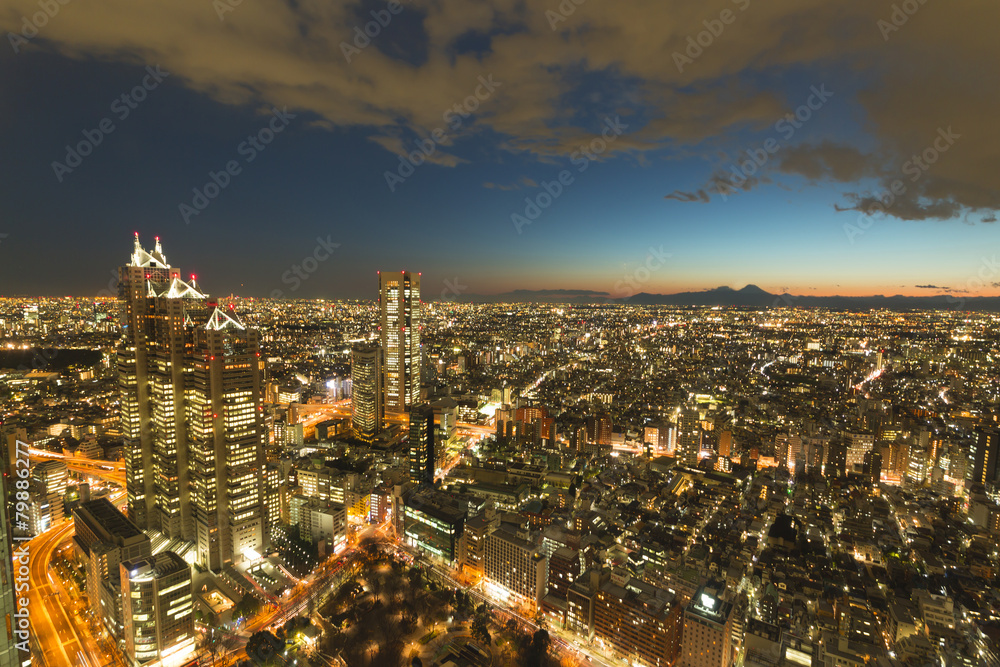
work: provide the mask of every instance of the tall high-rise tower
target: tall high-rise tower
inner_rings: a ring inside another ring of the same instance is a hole
[[[972,483],[986,485],[993,483],[997,476],[997,472],[1000,468],[998,461],[1000,457],[1000,431],[987,427],[976,428],[976,439],[972,448]]]
[[[137,233],[130,262],[119,269],[119,290],[120,320],[123,336],[118,348],[117,359],[120,400],[120,419],[124,442],[129,517],[141,528],[160,526],[159,516],[153,516],[157,506],[154,483],[161,475],[160,470],[154,470],[153,455],[153,428],[150,411],[152,406],[150,369],[154,366],[150,354],[156,343],[150,320],[153,315],[155,300],[149,298],[152,285],[171,284],[175,281],[181,282],[179,269],[173,269],[167,263],[158,239],[153,252],[149,253],[141,247]],[[161,473],[168,479],[179,477],[177,470],[168,470]],[[176,354],[174,359],[166,361],[182,361]],[[183,369],[182,364],[178,363],[173,368]]]
[[[119,270],[119,291],[123,336],[118,352],[122,431],[124,435],[129,516],[139,527],[159,530],[167,536],[197,543],[197,563],[215,571],[248,555],[259,554],[267,545],[263,491],[264,435],[261,399],[261,366],[258,333],[245,327],[231,307],[225,310],[198,289],[193,275],[188,283],[181,279],[179,270],[168,265],[157,237],[153,253],[142,249],[137,236],[130,263]]]
[[[881,477],[882,463],[882,457],[880,452],[876,451],[865,452],[863,464],[863,476],[866,483],[869,487],[875,488],[879,486]]]
[[[381,345],[384,352],[384,374],[385,410],[393,412],[403,412],[420,402],[421,366],[420,335],[421,323],[420,275],[404,271],[397,273],[379,273],[380,291],[380,325]]]
[[[698,410],[690,408],[684,408],[678,417],[677,457],[680,463],[689,466],[696,466],[699,460],[701,445],[701,430]]]
[[[433,483],[435,470],[435,436],[434,413],[433,408],[428,404],[414,406],[409,415],[409,438],[410,480],[420,484],[428,484]]]
[[[382,348],[376,344],[370,345],[356,345],[352,350],[351,378],[352,384],[352,426],[356,437],[367,442],[372,442],[383,429],[385,414],[385,408],[383,390],[383,375]]]

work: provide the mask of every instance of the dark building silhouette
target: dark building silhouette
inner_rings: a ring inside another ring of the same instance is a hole
[[[434,478],[435,455],[434,440],[434,415],[433,408],[428,404],[422,404],[410,410],[409,423],[410,475],[411,480],[418,483],[432,483]]]

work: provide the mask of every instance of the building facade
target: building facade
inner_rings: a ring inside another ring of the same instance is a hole
[[[708,586],[702,586],[696,592],[684,612],[684,619],[681,667],[729,667],[733,664],[734,655],[732,639],[733,605],[718,598],[718,591]]]
[[[409,445],[410,479],[419,484],[427,484],[432,483],[434,479],[436,462],[434,413],[431,405],[423,404],[412,409],[409,416]]]
[[[86,588],[91,607],[96,613],[111,636],[122,645],[125,640],[123,602],[119,566],[123,561],[144,559],[151,557],[152,547],[149,537],[139,529],[137,525],[121,513],[106,497],[81,504],[74,512],[75,533],[74,543],[86,566]]]
[[[678,417],[677,457],[682,464],[690,466],[696,466],[698,462],[701,448],[701,430],[698,411],[690,408],[684,408]]]
[[[403,537],[407,545],[430,554],[450,564],[458,559],[465,521],[465,513],[449,503],[442,497],[432,492],[413,495],[406,499],[403,508]]]
[[[297,507],[298,523],[301,539],[316,543],[322,541],[326,544],[326,553],[338,553],[347,547],[347,511],[344,505],[326,500],[311,498]]]
[[[151,253],[142,248],[137,235],[131,262],[119,270],[119,299],[123,336],[117,354],[121,405],[121,426],[124,437],[129,516],[140,528],[158,530],[166,536],[196,543],[197,564],[215,571],[262,553],[269,543],[263,486],[264,440],[259,335],[242,323],[232,307],[222,307],[198,289],[194,276],[186,283],[167,262],[159,242]]]
[[[385,410],[393,412],[404,412],[420,401],[421,369],[421,331],[420,273],[403,272],[379,273],[380,291],[380,326],[381,346],[384,352],[384,374]]]
[[[370,443],[382,432],[385,418],[385,409],[383,385],[383,369],[382,348],[378,345],[356,345],[352,350],[351,378],[352,382],[352,426],[356,438]]]
[[[37,535],[60,523],[64,517],[64,498],[67,485],[68,471],[66,463],[62,461],[49,460],[36,463],[31,469],[31,488],[30,527],[31,532]]]
[[[618,580],[613,576],[611,580],[604,583],[597,593],[594,604],[594,631],[596,637],[619,653],[632,656],[633,661],[649,667],[669,667],[675,664],[680,653],[683,618],[683,606],[676,600],[675,595],[636,579]]]
[[[489,535],[499,527],[499,516],[494,512],[485,512],[478,516],[469,518],[465,523],[461,553],[462,557],[462,565],[465,570],[474,576],[483,577],[485,573],[485,555],[486,541]]]
[[[174,552],[167,551],[148,558],[124,561],[119,565],[120,588],[122,593],[124,625],[125,653],[134,666],[174,657],[180,658],[193,652],[195,644],[191,571],[186,562]]]
[[[999,467],[997,463],[1000,458],[1000,430],[989,428],[981,428],[976,430],[976,439],[973,446],[972,459],[972,483],[984,485],[993,484],[996,480]]]
[[[484,567],[485,579],[497,589],[496,593],[502,597],[508,597],[530,605],[538,605],[544,595],[546,584],[546,558],[540,553],[536,545],[529,541],[524,534],[514,534],[502,528],[495,531],[486,538]]]

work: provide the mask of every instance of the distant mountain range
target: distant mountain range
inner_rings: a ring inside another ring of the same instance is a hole
[[[644,305],[745,307],[756,308],[781,307],[824,308],[840,310],[859,310],[882,309],[898,311],[913,310],[943,310],[1000,312],[1000,297],[967,297],[945,294],[930,296],[879,295],[858,297],[842,296],[808,296],[784,294],[772,294],[754,285],[748,285],[738,291],[725,286],[705,291],[670,294],[639,293],[626,297],[615,297],[608,293],[590,290],[517,290],[497,295],[462,295],[452,300],[475,303],[526,303],[606,304],[610,303]]]

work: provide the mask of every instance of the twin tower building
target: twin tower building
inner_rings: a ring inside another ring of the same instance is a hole
[[[119,269],[120,322],[124,333],[117,352],[129,517],[140,527],[194,543],[197,565],[216,571],[267,552],[269,541],[264,480],[266,432],[262,403],[264,366],[258,333],[244,324],[231,305],[220,303],[201,291],[193,274],[186,281],[167,261],[157,237],[153,251],[145,251],[136,235],[131,261]],[[353,353],[354,430],[361,439],[375,439],[384,426],[385,412],[405,412],[420,401],[420,275],[402,272],[380,274],[381,345],[358,346]]]
[[[153,252],[142,249],[137,235],[130,263],[119,269],[120,316],[123,335],[117,353],[129,516],[140,528],[158,530],[167,536],[195,543],[197,565],[216,571],[264,552],[268,544],[263,480],[265,431],[262,401],[263,364],[258,333],[244,325],[231,306],[221,305],[200,290],[193,275],[186,281],[167,261],[157,237]]]

